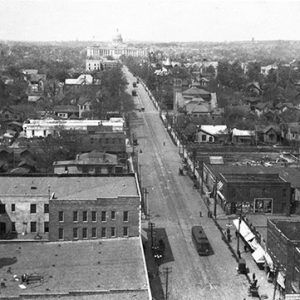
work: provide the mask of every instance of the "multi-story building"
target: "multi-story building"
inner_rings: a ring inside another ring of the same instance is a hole
[[[104,176],[59,175],[55,174],[51,176],[41,174],[33,176],[1,176],[0,185],[0,232],[1,238],[10,238],[15,237],[25,239],[44,239],[52,241],[61,240],[94,239],[101,238],[128,237],[139,236],[140,220],[140,193],[136,178],[134,174]]]
[[[268,219],[267,226],[267,251],[272,260],[272,266],[270,266],[278,283],[285,292],[286,293],[300,293],[300,238],[299,234],[300,228],[300,222],[288,219]]]
[[[90,71],[99,70],[105,69],[113,67],[117,64],[117,61],[107,60],[106,57],[111,57],[114,59],[118,59],[122,56],[147,57],[148,53],[148,49],[129,46],[124,43],[121,34],[118,33],[113,39],[114,42],[100,46],[99,45],[91,46],[87,47],[86,71]]]

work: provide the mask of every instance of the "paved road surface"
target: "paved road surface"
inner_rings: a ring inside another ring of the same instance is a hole
[[[160,270],[167,266],[172,268],[172,272],[169,277],[169,299],[186,299],[237,300],[250,299],[247,295],[248,283],[245,276],[237,274],[236,270],[237,264],[230,251],[222,240],[221,236],[212,219],[207,218],[207,210],[197,190],[193,189],[192,180],[186,176],[178,176],[178,168],[181,160],[177,148],[172,142],[145,90],[140,83],[137,88],[138,95],[135,99],[137,105],[145,107],[145,112],[136,112],[136,118],[131,122],[132,129],[136,134],[139,143],[138,148],[143,150],[139,155],[140,170],[142,175],[142,185],[149,190],[148,200],[152,222],[154,222],[156,228],[165,228],[175,261],[161,265]],[[214,255],[207,257],[200,257],[194,248],[191,237],[191,226],[199,224],[203,225],[214,251]],[[132,83],[136,79],[125,69],[126,77],[129,83],[128,90],[131,95]],[[203,218],[199,217],[202,210]]]

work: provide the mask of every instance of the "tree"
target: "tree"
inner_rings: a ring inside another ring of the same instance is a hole
[[[245,82],[245,78],[243,70],[241,67],[240,63],[237,61],[236,61],[231,65],[230,72],[230,86],[236,90],[241,90],[244,86]]]
[[[226,86],[230,86],[231,79],[230,76],[231,75],[230,72],[231,68],[230,64],[226,61],[222,61],[218,63],[217,79],[220,84]]]
[[[258,81],[260,84],[262,79],[261,72],[261,64],[257,62],[249,62],[247,67],[247,71],[246,74],[250,82],[254,81]]]

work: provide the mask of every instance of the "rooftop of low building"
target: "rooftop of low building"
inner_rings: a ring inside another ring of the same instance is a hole
[[[239,165],[217,164],[213,164],[209,166],[215,174],[220,173],[226,174],[235,173],[248,175],[259,174],[277,174],[286,181],[291,183],[291,187],[296,188],[300,188],[300,168],[288,167],[272,166],[268,167],[261,165],[251,166],[243,165]]]
[[[37,174],[36,176],[11,176],[1,175],[0,182],[0,193],[1,197],[19,197],[24,196],[28,197],[33,196],[50,196],[54,193],[55,197],[54,198],[58,200],[95,200],[98,198],[114,198],[124,196],[138,196],[138,191],[135,178],[131,173],[125,176],[103,176],[99,175],[95,176],[88,176],[68,175],[64,176],[52,174],[55,176],[41,176],[41,174]]]
[[[288,220],[276,219],[270,219],[270,220],[277,228],[282,234],[290,240],[297,241],[299,242],[300,240],[300,221],[298,220],[294,220],[286,219]]]
[[[235,173],[221,173],[221,175],[226,181],[227,182],[278,182],[276,183],[282,182],[286,182],[279,175],[278,173],[254,173],[250,174],[246,173],[247,174]]]
[[[6,299],[13,296],[21,298],[35,295],[39,298],[56,299],[59,295],[65,299],[102,299],[106,300],[129,299],[150,299],[148,289],[149,288],[140,238],[129,238],[127,239],[112,239],[104,240],[51,243],[30,242],[20,243],[11,242],[0,245],[1,256],[0,265],[0,276],[5,285],[1,287],[0,299]],[[25,273],[38,279],[21,287],[21,276]]]

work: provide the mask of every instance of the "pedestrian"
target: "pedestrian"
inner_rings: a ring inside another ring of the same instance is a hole
[[[257,286],[257,280],[256,278],[253,282],[253,287],[256,288]]]
[[[228,242],[231,242],[231,235],[230,230],[228,227],[226,233],[227,231],[227,238]]]

